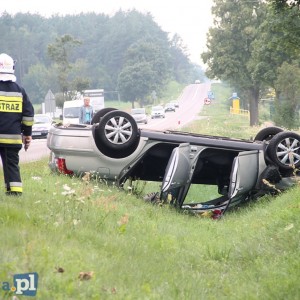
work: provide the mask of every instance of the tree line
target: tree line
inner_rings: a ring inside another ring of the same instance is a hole
[[[135,10],[125,11],[120,10],[113,17],[104,14],[88,13],[62,16],[56,15],[46,18],[38,14],[22,13],[11,15],[4,11],[0,17],[0,32],[3,42],[1,46],[1,50],[16,59],[16,75],[19,83],[23,85],[33,103],[42,103],[49,89],[55,94],[56,100],[60,105],[71,97],[70,91],[81,91],[85,89],[96,89],[103,88],[107,93],[104,97],[116,99],[117,92],[123,101],[139,102],[143,105],[151,102],[153,93],[160,96],[167,82],[174,80],[180,83],[189,83],[199,78],[204,79],[204,73],[200,66],[191,63],[187,50],[181,38],[176,34],[171,37],[159,27],[150,14],[144,14]]]

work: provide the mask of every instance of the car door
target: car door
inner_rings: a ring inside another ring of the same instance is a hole
[[[170,202],[177,206],[181,206],[190,186],[191,180],[193,173],[193,169],[196,163],[199,151],[199,147],[192,146],[188,143],[184,143],[173,149],[172,153],[168,162],[162,184],[161,191],[161,200],[165,202]]]
[[[257,149],[252,151],[248,151],[240,152],[235,158],[233,162],[231,174],[230,179],[230,184],[229,188],[228,197],[230,201],[230,206],[239,203],[245,199],[248,195],[251,190],[255,187],[257,181],[259,170],[259,157],[260,153]]]
[[[200,153],[204,148],[197,149],[197,147],[193,148],[190,144],[180,144],[178,147],[174,148],[169,160],[166,170],[161,189],[161,200],[165,202],[170,202],[176,206],[181,207],[189,190],[194,170]],[[255,186],[257,181],[259,168],[259,150],[241,152],[234,158],[231,171],[229,191],[228,192],[228,196],[223,199],[224,202],[223,209],[227,206],[232,206],[237,204],[246,199],[249,193]],[[204,201],[203,204],[211,204],[216,201]]]

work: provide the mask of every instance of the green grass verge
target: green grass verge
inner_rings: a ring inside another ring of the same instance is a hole
[[[257,127],[249,127],[249,118],[246,116],[238,115],[234,115],[229,113],[230,109],[230,103],[228,99],[231,95],[231,88],[221,84],[212,84],[212,91],[214,91],[215,98],[210,105],[204,105],[198,120],[185,127],[184,130],[188,131],[201,133],[206,134],[222,136],[228,136],[236,138],[243,138],[248,139],[254,136],[258,132],[259,128]]]
[[[2,282],[12,282],[12,274],[34,272],[39,273],[39,285],[36,299],[295,299],[299,299],[300,289],[298,282],[300,274],[299,247],[299,232],[300,188],[294,188],[278,197],[265,197],[238,210],[229,212],[219,221],[186,215],[166,206],[157,206],[147,203],[125,191],[121,191],[112,185],[51,174],[45,160],[21,165],[25,192],[21,198],[2,196],[0,202],[0,236],[1,240],[0,277]],[[80,281],[80,272],[94,272],[90,280]],[[11,299],[12,294],[0,290],[0,299]],[[57,272],[62,268],[64,272]]]

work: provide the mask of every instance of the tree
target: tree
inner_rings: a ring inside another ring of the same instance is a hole
[[[281,37],[281,45],[284,49],[286,53],[293,56],[300,55],[300,51],[299,47],[300,41],[300,1],[271,0],[270,0],[273,4],[271,12],[272,12],[273,18],[270,24],[274,31],[276,31]]]
[[[42,73],[42,68],[36,68],[34,74],[30,74],[33,66],[41,64],[53,74],[52,70],[56,68],[55,72],[56,78],[47,82],[50,86],[45,92],[51,89],[55,94],[59,91],[63,92],[76,87],[81,88],[88,84],[91,89],[103,88],[107,91],[116,91],[119,73],[127,66],[127,54],[129,49],[134,47],[142,40],[149,42],[156,55],[160,60],[160,70],[156,67],[160,77],[155,78],[163,78],[157,87],[161,89],[166,80],[175,78],[183,82],[189,82],[194,73],[194,66],[190,64],[186,53],[173,47],[169,40],[168,33],[163,31],[154,20],[150,13],[144,14],[135,10],[130,11],[119,11],[113,16],[102,14],[90,13],[75,15],[43,17],[37,14],[28,14],[19,13],[13,16],[6,13],[0,13],[0,35],[5,42],[1,46],[2,52],[8,53],[17,60],[15,72],[18,80],[29,93],[30,98],[40,102],[41,86],[34,82],[44,78],[44,74],[38,74],[39,69]],[[50,50],[54,56],[48,55]],[[139,61],[132,61],[133,65]],[[60,87],[56,86],[59,81]],[[180,47],[179,42],[176,46]]]
[[[31,66],[28,72],[24,77],[23,79],[24,83],[28,88],[26,90],[29,96],[31,94],[30,98],[33,103],[40,103],[44,102],[45,97],[49,89],[54,87],[58,88],[58,85],[55,85],[55,78],[53,78],[54,70],[51,68],[47,68],[42,64],[37,64]]]
[[[252,77],[256,80],[269,87],[275,88],[275,82],[277,78],[277,69],[281,66],[283,62],[287,61],[291,61],[291,56],[286,52],[284,43],[282,43],[282,35],[273,25],[274,15],[271,10],[267,14],[265,19],[258,29],[258,35],[256,39],[252,44],[253,48],[252,53],[252,57],[248,65],[250,71],[251,69]]]
[[[252,42],[257,38],[257,28],[262,22],[265,12],[265,7],[259,0],[255,1],[229,0],[214,0],[215,4],[211,10],[215,17],[214,22],[214,27],[209,29],[207,46],[209,50],[201,55],[203,60],[208,66],[207,75],[211,78],[218,78],[228,82],[237,89],[243,91],[243,95],[248,95],[250,107],[250,126],[258,125],[258,107],[260,83],[253,78],[248,64],[251,60],[252,48]]]
[[[64,95],[69,89],[68,76],[70,71],[72,67],[69,60],[70,52],[77,46],[81,44],[81,42],[75,39],[69,35],[64,35],[55,39],[55,43],[48,45],[48,53],[49,57],[53,60],[58,71],[58,77],[61,91]]]
[[[154,71],[155,75],[151,80],[151,84],[155,85],[158,90],[162,86],[169,74],[170,62],[170,57],[167,49],[158,40],[152,39],[141,39],[129,47],[125,55],[125,65],[130,65],[142,62],[148,62],[151,66],[152,70]]]
[[[145,99],[154,89],[157,93],[161,89],[169,75],[169,66],[170,58],[165,48],[161,45],[159,41],[150,39],[142,39],[130,46],[125,55],[125,64],[119,76],[118,81],[119,90],[122,95],[122,99],[132,101],[133,106],[135,101],[139,100],[140,102],[145,103]]]
[[[117,82],[118,75],[122,69],[127,65],[127,58],[125,58],[130,47],[135,47],[135,43],[140,43],[141,40],[151,40],[153,43],[165,48],[167,53],[169,53],[169,43],[167,33],[163,32],[159,26],[154,22],[153,17],[149,14],[143,14],[135,10],[125,12],[120,10],[109,20],[105,36],[102,41],[102,46],[103,44],[101,61],[105,66],[108,73],[114,82]]]
[[[186,45],[183,44],[183,41],[181,37],[177,34],[175,34],[172,38],[170,43],[171,45],[170,51],[172,58],[171,62],[172,62],[173,75],[176,81],[180,82],[187,83],[193,82],[197,78],[192,67],[188,57],[187,49]]]
[[[296,7],[296,6],[300,7],[300,0],[271,0],[271,2],[273,5],[273,6],[277,11],[282,10],[287,8]]]
[[[274,6],[268,6],[268,11],[264,20],[258,30],[258,35],[253,44],[252,58],[249,64],[249,69],[251,69],[252,75],[255,80],[260,82],[267,87],[271,87],[275,89],[276,95],[276,106],[275,121],[279,125],[291,128],[292,124],[296,124],[297,118],[293,116],[297,106],[292,98],[281,91],[284,86],[284,80],[283,75],[287,69],[286,78],[289,78],[288,71],[296,73],[297,65],[295,62],[299,57],[300,53],[299,49],[300,37],[300,14],[298,8],[290,6],[285,6],[281,9],[274,9]],[[289,94],[296,90],[296,86],[292,87],[291,83],[296,84],[297,81],[291,79],[285,86],[289,86]],[[280,78],[281,85],[278,83]]]
[[[132,108],[134,108],[134,102],[138,100],[143,101],[147,95],[148,95],[154,90],[155,86],[153,82],[153,78],[155,78],[156,74],[153,69],[150,63],[145,61],[134,64],[126,66],[119,74],[118,83],[118,89],[123,99],[132,102]]]
[[[68,79],[70,83],[69,89],[76,91],[81,92],[86,89],[90,89],[90,85],[89,70],[88,65],[85,59],[77,59],[75,63],[72,64],[72,72],[69,73]]]
[[[299,127],[299,116],[300,94],[300,74],[299,61],[295,61],[290,64],[286,62],[278,69],[278,77],[275,83],[275,87],[278,94],[278,98],[276,102],[276,106],[277,108],[275,116],[276,125],[277,124],[291,129],[295,127]]]

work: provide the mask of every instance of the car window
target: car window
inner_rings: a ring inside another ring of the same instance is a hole
[[[65,108],[64,111],[64,116],[68,118],[79,118],[80,107],[68,107],[70,108]]]

